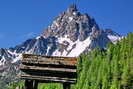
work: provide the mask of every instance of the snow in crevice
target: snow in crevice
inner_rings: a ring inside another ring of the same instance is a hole
[[[73,17],[69,17],[69,21],[70,23],[73,19]]]
[[[64,41],[67,41],[69,44],[70,45],[74,44],[73,43],[68,37],[66,34],[64,37],[59,37],[57,41],[58,43],[63,44]],[[66,56],[67,54],[66,50],[65,52],[64,50],[62,54],[57,48],[53,53],[52,56]]]
[[[62,54],[60,55],[64,57],[66,56],[68,52],[65,50],[64,50]]]
[[[41,38],[41,36],[37,36],[36,38],[37,40]]]
[[[60,53],[58,49],[57,49],[53,52],[52,56],[61,56],[61,51]]]
[[[7,51],[11,54],[13,58],[12,63],[14,63],[22,59],[22,54],[19,54],[14,51],[15,52],[11,52],[10,50]]]
[[[76,16],[77,14],[77,12],[73,12],[73,15]]]
[[[47,38],[43,35],[44,36],[41,35],[39,36],[38,36],[34,39],[38,40],[43,37],[43,38]]]
[[[9,53],[12,55],[19,55],[15,52],[11,52],[9,49],[8,52]]]
[[[49,51],[51,47],[52,46],[48,46],[47,50],[46,55],[48,55]]]
[[[108,38],[114,43],[115,43],[123,38],[120,38],[122,37],[112,35],[108,35]]]
[[[0,67],[2,64],[3,66],[6,60],[4,56],[2,56],[2,59],[0,61]]]
[[[17,57],[13,59],[12,63],[14,63],[20,60],[22,60],[22,54],[19,54],[16,56]]]
[[[89,48],[89,46],[91,42],[90,38],[89,36],[86,40],[82,41],[78,40],[74,42],[72,42],[68,37],[67,39],[67,34],[66,37],[65,35],[63,39],[63,37],[59,38],[58,39],[59,43],[61,43],[62,45],[63,41],[67,41],[69,43],[69,47],[68,45],[67,50],[64,50],[62,54],[58,49],[53,53],[53,56],[62,56],[73,57],[77,57],[78,56],[85,51],[88,46]],[[68,51],[70,51],[69,55],[68,52]],[[73,49],[74,44],[75,46]],[[67,56],[67,54],[68,54],[68,55]]]
[[[71,57],[77,57],[78,56],[85,51],[85,49],[89,46],[91,42],[90,37],[87,38],[87,39],[83,41],[79,41],[79,40],[75,42],[76,46],[73,50],[72,48],[72,50],[69,54],[69,55],[66,56]]]

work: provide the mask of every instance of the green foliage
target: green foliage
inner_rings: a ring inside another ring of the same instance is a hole
[[[16,82],[9,85],[11,86],[7,89],[16,89],[16,87],[19,87],[19,89],[24,89],[24,85],[23,81],[19,82]]]
[[[47,84],[41,83],[43,84],[39,84],[38,89],[63,89],[61,84]]]
[[[78,59],[78,77],[77,84],[72,86],[71,89],[133,89],[133,33],[129,33],[127,37],[125,38],[124,38],[116,44],[115,45],[111,44],[108,45],[108,49],[106,51],[102,51],[98,49],[96,49],[91,52],[87,54],[82,54]],[[62,85],[60,84],[39,84],[39,89],[63,89]],[[14,88],[9,88],[12,89],[16,89]],[[20,84],[21,86],[24,84]]]
[[[116,44],[115,45],[111,44],[108,45],[108,47],[107,51],[102,52],[101,50],[97,49],[88,54],[84,54],[79,57],[80,62],[79,65],[80,70],[79,73],[80,76],[79,76],[77,84],[77,88],[75,89],[133,89],[133,33],[129,33],[127,37],[120,41]]]

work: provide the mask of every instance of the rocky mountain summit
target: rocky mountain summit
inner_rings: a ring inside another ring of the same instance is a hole
[[[121,36],[110,29],[105,30],[101,30],[94,18],[93,18],[87,14],[82,14],[84,13],[79,12],[75,4],[73,4],[64,12],[63,12],[57,17],[53,20],[52,24],[49,25],[47,29],[45,29],[43,33],[37,37],[30,39],[29,39],[13,48],[3,49],[2,47],[0,50],[0,71],[1,73],[5,72],[6,69],[9,69],[9,65],[15,64],[16,65],[21,63],[21,57],[22,53],[33,54],[43,55],[54,56],[59,56],[78,57],[81,53],[85,53],[88,52],[97,47],[100,47],[101,49],[105,49],[107,44],[110,42],[116,43],[116,41],[121,39]]]

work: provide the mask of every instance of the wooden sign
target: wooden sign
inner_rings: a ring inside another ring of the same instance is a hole
[[[70,88],[70,86],[68,85],[76,83],[77,75],[77,70],[76,72],[77,68],[76,66],[77,64],[77,58],[71,57],[64,57],[48,56],[44,56],[28,54],[23,54],[22,65],[21,63],[20,70],[23,71],[23,75],[22,73],[20,76],[21,79],[25,79],[27,83],[28,82],[31,81],[29,82],[37,81],[39,84],[39,82],[44,83],[49,83],[53,82],[58,83],[63,83],[64,88],[67,89],[65,88]],[[36,87],[35,85],[34,87]],[[29,88],[31,89],[31,87]]]

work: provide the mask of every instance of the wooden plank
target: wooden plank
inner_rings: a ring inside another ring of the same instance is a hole
[[[59,56],[61,57],[57,56],[45,56],[39,55],[27,54],[23,54],[23,59],[30,58],[35,60],[44,59],[44,60],[47,59],[51,59],[56,60],[54,59],[59,60],[68,60],[72,61],[73,60],[77,61],[77,58],[75,57],[63,57]]]
[[[39,61],[40,60],[56,60],[69,61],[77,61],[77,58],[71,58],[67,57],[69,58],[65,58],[59,57],[60,58],[54,57],[56,58],[53,57],[49,58],[51,57],[48,58],[44,56],[45,57],[38,57],[34,58],[36,57],[31,58],[33,57],[25,58],[23,56],[23,60],[27,60],[30,59]]]
[[[50,56],[43,56],[37,55],[27,54],[23,54],[23,57],[22,64],[45,64],[49,65],[47,64],[56,65],[65,65],[76,66],[77,62],[77,58],[73,57],[64,57]]]
[[[21,75],[20,78],[22,79],[35,80],[42,82],[51,83],[49,82],[59,83],[57,82],[64,83],[76,83],[76,79],[65,78],[55,77],[39,76],[35,76],[31,75],[33,76],[25,75]]]
[[[56,60],[46,59],[42,59],[36,60],[27,58],[22,60],[22,64],[26,64],[24,63],[29,64],[45,64],[43,65],[47,64],[48,66],[48,64],[55,65],[65,65],[76,66],[77,62],[78,61],[73,60],[69,61],[71,60],[58,60],[54,59]]]
[[[22,77],[26,77],[39,78],[43,78],[44,80],[44,78],[48,79],[52,79],[57,80],[55,79],[62,80],[71,80],[76,81],[76,78],[67,78],[63,77],[65,78],[59,77],[55,77],[43,76],[32,75],[26,74],[22,74],[24,75],[20,75],[20,79]]]
[[[35,66],[39,67],[37,66],[42,67],[46,67],[59,68],[64,68],[77,69],[77,66],[73,65],[61,65],[49,64],[41,64],[29,63],[31,64],[27,63],[21,63],[24,65],[31,66]]]
[[[41,76],[45,76],[56,77],[60,77],[65,78],[63,77],[68,78],[77,78],[77,73],[73,72],[64,72],[50,71],[46,71],[32,70],[21,70],[26,74],[32,75],[35,76],[33,75]]]
[[[57,68],[43,67],[33,66],[21,65],[20,68],[20,70],[24,70],[22,69],[27,70],[36,70],[49,71],[57,71],[60,72],[58,71],[63,72],[76,72],[76,69],[64,68]]]

